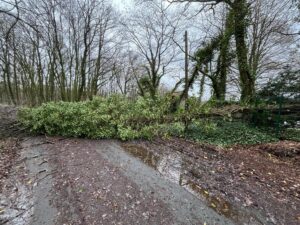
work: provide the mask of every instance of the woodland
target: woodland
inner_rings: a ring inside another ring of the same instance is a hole
[[[290,0],[270,0],[266,1],[228,0],[171,1],[159,0],[152,1],[112,2],[104,0],[56,0],[50,1],[22,0],[8,1],[1,1],[1,51],[0,102],[16,105],[30,106],[20,111],[20,122],[34,132],[68,136],[98,138],[119,138],[123,140],[139,138],[152,138],[158,136],[190,136],[194,139],[215,143],[215,137],[221,145],[229,143],[255,143],[268,142],[279,138],[298,137],[298,131],[291,130],[286,134],[286,128],[297,128],[299,119],[299,92],[300,88],[299,63],[299,2]],[[238,132],[242,130],[250,134],[242,140],[233,141],[239,136],[225,130]],[[264,124],[263,133],[256,127]],[[222,127],[223,121],[228,121],[227,125]]]
[[[300,219],[300,29],[300,0],[0,0],[0,224],[188,224],[234,224],[299,225]]]

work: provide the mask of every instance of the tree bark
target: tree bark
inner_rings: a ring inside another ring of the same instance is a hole
[[[246,17],[248,13],[248,8],[246,0],[236,0],[233,5],[234,15],[234,24],[235,32],[236,50],[238,61],[238,67],[240,75],[241,89],[241,101],[252,101],[254,97],[255,93],[255,80],[251,75],[247,57],[248,50],[247,49],[246,38],[246,34],[247,24]]]

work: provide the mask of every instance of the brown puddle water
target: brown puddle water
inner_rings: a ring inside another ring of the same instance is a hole
[[[240,224],[250,224],[266,224],[260,220],[261,217],[249,211],[237,209],[237,207],[235,207],[227,201],[219,197],[212,196],[208,191],[192,180],[193,178],[186,176],[190,172],[187,166],[190,163],[186,163],[181,154],[177,152],[176,153],[164,154],[160,155],[146,149],[140,146],[132,144],[122,144],[122,146],[127,152],[133,156],[138,158],[146,164],[159,172],[163,176],[169,180],[173,182],[178,184],[197,197],[201,199],[206,201],[207,205],[218,213]]]

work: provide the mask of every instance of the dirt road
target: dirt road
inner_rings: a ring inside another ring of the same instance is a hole
[[[176,148],[176,142],[172,143],[174,147],[166,149],[170,142],[159,143],[142,141],[127,143],[111,140],[91,140],[40,136],[32,137],[24,134],[17,125],[14,119],[15,110],[2,107],[0,124],[1,144],[3,159],[0,165],[2,175],[0,185],[0,224],[44,224],[49,225],[64,224],[198,224],[217,225],[228,224],[283,224],[287,221],[291,224],[297,224],[297,218],[283,219],[262,208],[240,202],[228,201],[215,194],[211,190],[222,190],[228,194],[224,180],[220,184],[216,183],[219,178],[210,173],[212,167],[217,171],[219,164],[223,160],[217,150],[207,147],[198,147],[196,151],[189,142],[184,143],[184,147]],[[298,211],[299,201],[290,202],[292,216]],[[203,188],[208,183],[215,187],[211,189]],[[229,174],[226,174],[228,179],[236,179]],[[248,194],[242,184],[235,187],[241,187]],[[205,160],[209,160],[210,164],[206,164]],[[237,192],[236,197],[242,198]],[[193,161],[188,160],[193,157]]]
[[[184,188],[165,178],[159,173],[136,158],[126,153],[117,141],[95,141],[70,139],[66,140],[54,139],[49,140],[42,137],[34,137],[21,142],[22,149],[20,160],[24,162],[27,173],[23,180],[23,184],[19,184],[17,188],[25,193],[19,193],[17,207],[27,211],[22,216],[15,219],[16,213],[8,211],[3,213],[2,220],[12,224],[22,224],[22,220],[29,224],[149,224],[208,224],[232,224],[232,222],[218,214],[199,199]]]
[[[100,141],[54,138],[48,138],[44,136],[34,137],[21,136],[14,120],[16,111],[8,107],[2,107],[1,116],[1,136],[2,142],[9,140],[14,141],[17,145],[15,161],[9,171],[9,175],[5,177],[6,181],[2,185],[0,216],[1,224],[107,224],[233,224],[230,220],[218,214],[199,199],[184,188],[167,179],[154,169],[145,164],[139,159],[126,152],[117,141]]]

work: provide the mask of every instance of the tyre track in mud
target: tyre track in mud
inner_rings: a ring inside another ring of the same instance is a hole
[[[0,133],[3,139],[15,137],[18,142],[18,156],[11,171],[11,175],[7,179],[7,183],[15,182],[15,189],[8,188],[1,196],[0,221],[4,224],[31,224],[35,225],[42,224],[48,225],[63,224],[164,224],[207,224],[212,225],[243,224],[233,222],[231,219],[219,214],[203,201],[183,187],[171,181],[152,167],[146,164],[138,158],[125,151],[118,141],[109,140],[103,141],[79,139],[50,138],[43,136],[34,137],[26,136],[19,128],[15,120],[16,109],[12,109],[8,107],[1,108]],[[254,221],[246,224],[260,224]]]
[[[11,152],[0,152],[10,161],[2,162],[7,169],[7,176],[3,177],[1,181],[0,206],[0,224],[17,224],[15,225],[30,224],[36,225],[43,224],[50,225],[54,224],[53,218],[55,218],[56,214],[55,208],[50,205],[51,200],[48,195],[51,189],[52,184],[52,180],[51,176],[45,176],[49,170],[51,170],[48,164],[44,158],[40,157],[43,149],[39,147],[45,143],[39,142],[27,134],[19,125],[16,119],[18,108],[16,107],[4,105],[0,105],[0,140],[3,145],[11,149],[15,155],[14,157],[6,157]]]
[[[73,140],[56,141],[58,145],[48,144],[45,137],[25,138],[21,144],[22,148],[19,159],[24,168],[20,174],[16,173],[10,178],[21,181],[18,185],[18,195],[15,196],[17,204],[11,205],[11,208],[22,208],[21,212],[6,208],[2,217],[5,224],[31,224],[35,225],[42,224],[50,225],[67,223],[78,224],[198,224],[234,224],[228,220],[217,214],[198,199],[184,189],[163,178],[159,173],[123,151],[117,142],[111,141],[100,141],[76,140],[75,145]],[[89,161],[93,168],[86,170],[82,163],[70,158],[62,164],[56,160],[66,159],[66,155],[72,155],[76,145],[82,151],[90,151],[97,163],[101,163],[98,168]],[[103,202],[99,202],[93,193],[97,190],[106,194],[106,198]],[[102,175],[100,181],[92,182],[97,173]],[[119,205],[117,211],[112,210],[111,204]],[[93,188],[87,189],[91,183]],[[59,153],[63,149],[64,155]],[[71,205],[75,208],[70,209]]]

